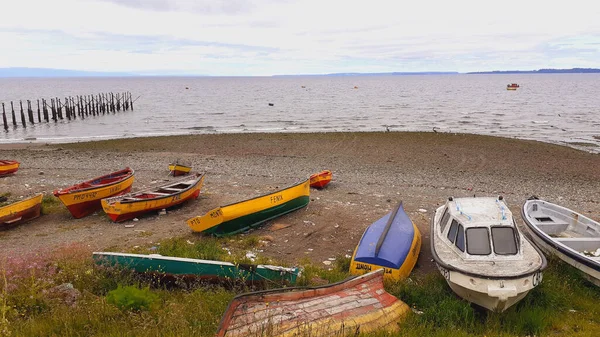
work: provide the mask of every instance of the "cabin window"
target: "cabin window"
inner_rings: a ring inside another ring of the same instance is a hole
[[[500,226],[491,227],[492,239],[494,247],[494,252],[499,255],[513,255],[518,252],[517,243],[515,232],[512,227]]]
[[[464,253],[465,245],[464,228],[462,227],[464,226],[460,225],[458,227],[457,237],[455,243],[456,247]]]
[[[443,233],[445,230],[447,226],[450,215],[448,208],[446,208],[441,219],[440,226],[441,224],[441,232]]]
[[[450,241],[450,242],[454,243],[456,238],[457,231],[459,226],[457,221],[453,219],[447,236]]]
[[[491,254],[491,249],[488,229],[485,227],[475,227],[466,229],[466,236],[467,250],[468,254],[475,255],[487,255]]]

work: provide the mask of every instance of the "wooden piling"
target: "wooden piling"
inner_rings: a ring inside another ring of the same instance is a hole
[[[29,120],[31,124],[35,124],[34,122],[34,118],[33,111],[31,107],[31,101],[29,100],[27,100],[27,109]]]
[[[5,103],[3,102],[2,101],[3,118],[4,129],[7,131],[8,131],[8,124],[5,111]]]
[[[21,121],[24,128],[26,127],[26,123],[25,116],[23,109],[22,101],[20,99],[20,109]]]
[[[37,100],[37,110],[38,118],[38,122],[41,123],[40,105],[40,102],[38,98]]]

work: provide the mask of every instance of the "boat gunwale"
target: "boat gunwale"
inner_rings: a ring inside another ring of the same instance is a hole
[[[86,191],[108,187],[116,184],[124,182],[133,177],[135,173],[135,170],[128,167],[124,169],[117,171],[98,177],[76,184],[70,186],[65,189],[57,189],[52,193],[57,197],[59,196],[73,194]],[[109,183],[98,185],[94,185],[89,187],[73,190],[69,190],[79,184],[86,183],[95,180],[103,178],[115,173],[121,172],[123,171],[130,171],[130,173],[122,179]]]
[[[234,206],[242,203],[247,202],[264,197],[284,191],[296,187],[305,183],[309,183],[310,185],[310,179],[307,179],[300,182],[284,188],[271,192],[248,199],[243,200],[214,208],[215,209],[221,209],[221,210],[226,207]]]
[[[528,202],[535,201],[540,201],[563,209],[578,215],[579,216],[587,219],[593,222],[598,223],[598,222],[568,208],[537,198],[533,199],[530,196],[524,203],[521,209],[522,217],[528,229],[530,229],[537,237],[541,239],[547,244],[559,252],[588,267],[600,272],[600,263],[592,259],[561,243],[554,240],[535,225],[529,222],[525,212],[525,208]]]
[[[39,203],[35,203],[32,207],[26,208],[29,209],[34,207],[38,204],[41,204],[44,194],[42,193],[36,193],[36,194],[32,196],[25,199],[19,200],[1,207],[0,206],[0,210],[7,208],[5,209],[7,209],[10,207],[33,200],[37,198],[41,198]]]
[[[526,235],[521,235],[536,251],[540,256],[542,260],[541,266],[533,271],[509,276],[496,276],[486,275],[470,272],[444,262],[439,257],[435,249],[435,243],[434,238],[438,235],[435,231],[435,218],[436,210],[430,220],[430,243],[432,256],[436,264],[450,271],[454,271],[468,276],[491,280],[508,280],[517,279],[533,275],[546,269],[547,265],[547,259],[541,250],[534,243],[529,240]],[[445,207],[445,203],[444,205],[440,207]]]
[[[152,194],[153,190],[154,191],[179,182],[187,180],[190,180],[190,176],[187,176],[170,183],[158,186],[151,190],[147,190],[136,192],[131,192],[127,194],[101,199],[104,201],[110,206],[116,205],[117,203],[124,204],[152,201],[168,198],[181,194],[197,186],[204,176],[204,172],[203,174],[197,173],[196,178],[192,184],[186,188],[176,192],[151,198],[138,198],[132,195],[146,194],[144,193]],[[125,198],[131,198],[131,200],[122,200]]]

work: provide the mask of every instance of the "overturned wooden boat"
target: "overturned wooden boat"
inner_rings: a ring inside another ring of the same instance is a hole
[[[32,197],[6,205],[7,206],[0,207],[0,229],[7,228],[11,226],[27,222],[40,216],[41,212],[41,205],[43,197],[41,193]]]
[[[600,287],[600,223],[572,210],[531,196],[522,206],[522,215],[527,229],[536,245],[549,254],[555,255],[562,260],[583,272],[583,276],[596,285]]]
[[[290,268],[268,265],[235,264],[228,262],[165,256],[154,254],[149,255],[105,252],[93,252],[93,260],[100,265],[116,266],[133,270],[139,273],[150,273],[162,277],[179,278],[209,281],[252,283],[271,282],[290,285],[294,285],[301,272],[298,268]]]
[[[502,312],[519,301],[532,289],[542,282],[542,271],[546,266],[546,260],[543,254],[520,233],[510,211],[501,197],[496,198],[484,197],[471,197],[469,198],[449,198],[447,202],[436,210],[431,223],[431,248],[433,257],[439,270],[453,291],[459,296],[468,301],[492,311]]]
[[[189,174],[192,168],[191,166],[182,164],[177,161],[174,163],[170,163],[169,166],[170,175],[175,176],[180,176]]]
[[[325,170],[318,173],[316,173],[310,176],[310,186],[316,188],[324,188],[325,186],[329,184],[332,178],[332,172],[329,170]]]
[[[201,188],[203,184],[204,174],[196,174],[194,175],[143,191],[130,193],[101,200],[103,211],[115,222],[119,222],[129,220],[148,212],[165,209],[183,203],[188,200],[195,199],[199,196]]]
[[[67,188],[55,190],[53,193],[67,208],[74,218],[82,218],[102,208],[101,203],[101,199],[115,196],[129,192],[134,181],[134,170],[128,167],[127,168],[83,182],[74,185]]]
[[[350,265],[350,274],[359,275],[379,269],[384,269],[384,277],[395,280],[401,280],[407,278],[414,267],[417,261],[421,246],[421,236],[420,232],[410,219],[404,210],[401,201],[395,209],[369,226],[365,231],[354,251]]]
[[[21,164],[17,161],[13,160],[0,160],[0,176],[3,176],[11,174],[16,172]]]
[[[239,337],[267,335],[272,337],[295,336],[304,336],[321,337],[356,335],[381,330],[392,332],[400,330],[399,322],[403,320],[409,309],[408,305],[385,291],[383,284],[383,270],[379,270],[360,276],[355,276],[341,282],[317,287],[296,287],[247,293],[237,296],[231,301],[222,318],[216,334],[217,337]]]
[[[194,231],[217,236],[230,235],[245,231],[252,227],[257,226],[267,221],[306,206],[309,202],[310,191],[309,180],[307,180],[286,188],[257,197],[243,201],[219,207],[209,211],[204,215],[195,217],[187,220],[188,226]]]

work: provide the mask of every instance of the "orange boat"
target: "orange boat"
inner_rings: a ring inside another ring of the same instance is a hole
[[[41,210],[41,203],[44,195],[40,193],[32,197],[7,205],[0,208],[0,229],[29,221],[40,216]]]
[[[61,200],[75,218],[81,218],[90,214],[102,208],[101,203],[101,199],[120,195],[130,191],[134,180],[134,169],[127,168],[84,182],[74,185],[65,189],[55,190],[53,194]]]
[[[512,83],[507,85],[507,90],[517,90],[520,86],[516,83]]]
[[[13,173],[17,171],[19,167],[20,163],[16,161],[12,160],[0,160],[0,176],[8,175]]]
[[[318,189],[323,188],[327,185],[328,185],[332,178],[332,172],[329,170],[325,170],[318,173],[316,173],[310,176],[310,185],[311,187],[320,188]]]
[[[400,329],[399,322],[405,319],[406,315],[410,310],[407,304],[385,291],[383,284],[383,268],[364,275],[350,278],[344,281],[323,286],[302,288],[296,287],[254,292],[237,296],[231,301],[222,318],[216,334],[217,337],[244,337],[267,335],[273,337],[300,336],[325,337],[355,335],[358,331],[362,334],[380,330],[395,332]]]

